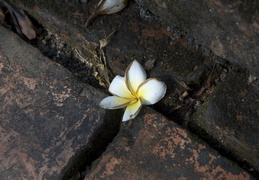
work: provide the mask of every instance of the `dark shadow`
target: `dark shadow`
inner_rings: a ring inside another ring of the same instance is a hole
[[[107,110],[104,117],[104,122],[94,134],[85,147],[82,147],[80,151],[76,153],[76,155],[72,158],[68,164],[63,170],[61,174],[61,180],[83,180],[86,173],[87,174],[91,168],[94,161],[101,157],[102,153],[106,150],[107,146],[111,143],[119,131],[119,129],[121,122],[123,110]]]

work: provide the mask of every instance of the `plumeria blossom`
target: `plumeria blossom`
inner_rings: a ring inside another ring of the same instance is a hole
[[[156,103],[163,98],[166,92],[167,87],[166,87],[165,83],[155,78],[151,78],[147,79],[146,73],[144,69],[138,61],[134,60],[127,68],[125,73],[125,77],[117,75],[110,84],[109,91],[113,96],[109,96],[105,98],[100,102],[100,106],[107,109],[117,109],[126,107],[123,117],[122,121],[124,122],[129,120],[135,118],[140,111],[142,105],[151,105]]]

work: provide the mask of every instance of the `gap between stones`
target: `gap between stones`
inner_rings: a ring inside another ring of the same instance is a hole
[[[83,147],[80,151],[76,153],[76,156],[72,158],[66,167],[62,172],[61,177],[62,180],[73,179],[83,180],[84,176],[94,165],[98,159],[117,135],[121,123],[122,109],[117,111],[106,111],[103,124],[90,140],[87,146]],[[89,84],[94,87],[99,89],[103,89],[93,75],[93,70],[74,56],[73,48],[68,46],[64,40],[63,42],[60,38],[44,29],[34,18],[32,18],[37,27],[41,32],[39,37],[31,43],[33,45],[41,51],[42,53],[53,61],[59,63],[67,69],[81,82]],[[236,162],[241,167],[249,171],[250,166],[244,162],[239,160],[228,150],[221,146],[219,142],[206,134],[206,136],[202,136],[199,134],[204,134],[205,130],[201,129],[197,129],[197,127],[193,127],[188,131],[190,131],[209,144],[213,148],[221,154],[231,160]],[[186,128],[189,119],[195,111],[194,102],[185,103],[187,108],[190,105],[188,112],[184,109],[174,112],[165,111],[165,109],[169,109],[173,107],[152,106],[154,109],[168,118],[172,120],[172,116],[178,117],[174,121],[183,127]],[[211,79],[211,84],[212,82],[216,88],[218,82],[222,80],[222,76],[226,76],[229,70],[237,67],[232,65],[227,61],[219,57],[217,57],[210,52],[211,61],[215,62],[215,70],[217,70],[217,75]],[[190,97],[194,98],[195,94],[202,89],[203,84],[202,83],[198,86],[192,87],[192,91],[189,91]],[[201,82],[204,83],[210,74],[208,72],[203,75]],[[205,89],[204,96],[209,96]],[[201,46],[199,50],[204,51]],[[190,46],[197,46],[195,43]],[[228,71],[226,73],[222,70]],[[203,138],[207,136],[209,138]]]
[[[121,118],[123,111],[121,110],[117,110],[119,111],[106,111],[106,113],[104,117],[104,123],[99,127],[98,131],[94,133],[88,144],[84,147],[82,147],[80,151],[76,153],[75,157],[72,158],[68,164],[63,170],[61,174],[61,179],[64,180],[68,180],[72,179],[79,180],[83,180],[85,175],[90,171],[92,167],[94,167],[96,163],[95,163],[101,156],[102,154],[106,149],[110,142],[111,143],[119,131],[119,129],[121,122]]]
[[[183,107],[175,111],[167,110],[173,107],[165,107],[162,105],[156,106],[155,104],[154,109],[162,114],[170,120],[175,122],[179,125],[195,135],[211,146],[214,150],[218,151],[221,155],[236,163],[242,168],[258,179],[259,177],[259,171],[254,170],[253,166],[239,157],[228,148],[222,144],[219,140],[215,138],[210,134],[207,133],[206,129],[201,128],[197,123],[191,123],[193,114],[196,112],[196,102],[200,107],[205,100],[209,97],[209,95],[213,93],[218,84],[223,81],[227,77],[229,72],[233,72],[239,74],[246,73],[248,70],[237,65],[233,65],[228,61],[222,58],[217,56],[210,52],[209,55],[211,61],[215,62],[214,67],[208,67],[217,73],[211,77],[210,83],[214,86],[212,89],[204,89],[207,80],[212,73],[209,72],[209,69],[203,74],[199,80],[201,82],[198,86],[196,83],[188,85],[193,90],[188,90],[189,99],[185,100],[185,103]],[[196,95],[203,91],[202,98]],[[197,51],[204,51],[203,47],[198,47],[201,48]]]
[[[93,74],[93,70],[84,63],[77,58],[76,57],[73,48],[67,45],[66,42],[61,39],[54,34],[53,34],[42,27],[37,23],[33,23],[37,26],[40,26],[36,28],[41,30],[40,31],[40,36],[36,39],[31,42],[31,44],[35,46],[38,49],[47,57],[53,61],[56,62],[61,65],[67,69],[73,74],[76,79],[84,83],[90,84],[92,86],[98,88],[102,88],[99,84],[98,82],[92,74]]]
[[[82,147],[80,151],[76,153],[74,157],[70,161],[62,171],[60,176],[62,180],[71,180],[69,179],[83,180],[85,175],[92,167],[95,161],[99,158],[116,136],[119,131],[119,129],[121,122],[121,118],[123,114],[123,110],[118,110],[116,111],[106,111],[106,114],[104,116],[104,122],[94,134],[85,147]],[[85,64],[75,57],[72,47],[68,46],[65,41],[63,41],[58,37],[45,29],[40,25],[31,16],[37,28],[41,30],[40,36],[36,39],[31,42],[32,45],[38,49],[47,57],[51,60],[61,65],[70,71],[77,80],[83,83],[86,83],[98,89],[104,89],[99,83],[93,75],[93,70]]]

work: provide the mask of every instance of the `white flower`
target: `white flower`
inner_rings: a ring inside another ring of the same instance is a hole
[[[128,0],[100,0],[93,14],[88,18],[86,24],[85,22],[85,26],[88,26],[91,21],[97,16],[103,14],[113,14],[118,12],[125,8],[128,2]]]
[[[135,118],[141,109],[142,105],[150,105],[154,104],[163,98],[166,92],[166,87],[165,83],[155,78],[151,78],[147,79],[146,73],[144,69],[135,59],[128,67],[125,73],[125,77],[117,75],[110,84],[109,91],[113,96],[106,97],[100,102],[100,106],[107,109],[117,109],[126,107],[123,117],[122,121],[124,122],[129,120]]]
[[[102,14],[112,14],[116,13],[120,11],[124,8],[125,8],[127,4],[127,0],[101,0],[98,4],[96,10],[97,13]]]

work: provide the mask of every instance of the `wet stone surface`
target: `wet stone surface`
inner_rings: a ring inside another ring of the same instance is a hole
[[[115,139],[108,147],[102,157],[95,162],[96,164],[90,172],[86,175],[85,180],[100,179],[174,179],[254,179],[249,174],[242,170],[232,162],[220,155],[204,143],[200,141],[194,136],[183,129],[173,122],[168,121],[165,117],[149,108],[144,108],[143,110],[137,118],[129,122],[122,125],[120,131]]]

